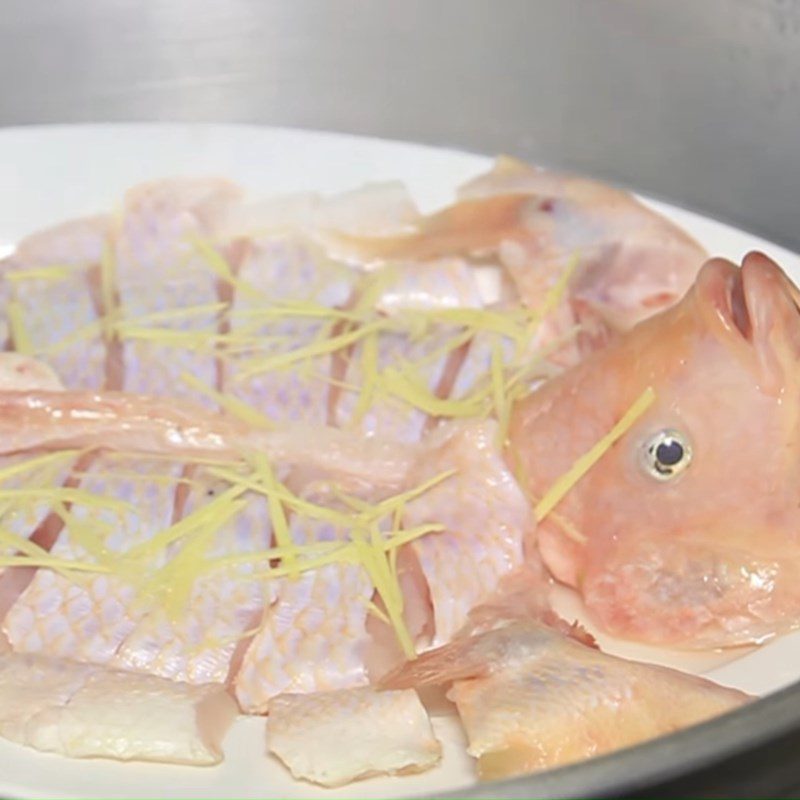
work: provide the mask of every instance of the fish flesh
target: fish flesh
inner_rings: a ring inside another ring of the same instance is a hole
[[[163,603],[154,602],[121,644],[112,661],[118,667],[162,676],[192,684],[229,682],[232,665],[249,632],[257,626],[265,608],[274,600],[275,586],[252,574],[259,562],[253,561],[229,572],[201,575],[183,588],[184,611],[170,614]],[[268,550],[272,542],[272,529],[269,523],[268,499],[263,495],[253,493],[242,496],[240,501],[223,510],[213,524],[195,530],[189,543],[176,542],[167,570],[175,576],[174,595],[179,595],[181,571],[190,571],[191,560],[203,557],[237,558]],[[185,495],[178,501],[180,521],[189,525],[193,519],[201,523],[202,516],[216,497],[223,496],[228,486],[208,467],[184,467]]]
[[[438,645],[448,641],[466,624],[469,612],[496,592],[502,578],[520,568],[524,562],[524,542],[534,531],[535,523],[527,500],[498,452],[496,425],[486,422],[458,425],[438,448],[432,447],[418,470],[412,472],[411,482],[421,482],[449,470],[457,473],[405,507],[404,524],[409,527],[432,521],[439,523],[443,529],[410,543],[429,590],[434,634],[430,644]]]
[[[504,778],[579,761],[675,731],[729,711],[752,699],[741,691],[723,687],[701,678],[662,667],[616,658],[529,620],[506,621],[498,628],[458,639],[439,649],[430,650],[383,679],[383,686],[397,689],[442,684],[452,685],[447,696],[455,703],[469,739],[469,753],[476,758],[479,778],[486,780]]]
[[[293,581],[284,581],[277,590],[276,600],[268,609],[245,654],[235,681],[236,696],[241,708],[252,714],[266,711],[272,698],[283,693],[311,693],[367,685],[368,679],[364,653],[369,645],[367,628],[368,604],[374,592],[373,585],[363,568],[356,564],[331,564],[307,572]]]
[[[99,215],[71,221],[32,235],[18,244],[14,252],[0,263],[0,297],[3,301],[7,326],[7,343],[20,354],[42,358],[61,378],[90,389],[106,388],[106,344],[101,322],[104,311],[102,304],[102,265],[112,227],[112,215]]]
[[[217,388],[219,365],[213,338],[223,323],[218,308],[225,299],[225,286],[198,249],[196,242],[214,237],[220,218],[242,197],[240,188],[222,179],[185,178],[145,183],[129,190],[124,198],[117,225],[108,244],[111,262],[104,276],[110,285],[104,286],[104,321],[115,321],[108,340],[110,387],[132,392],[157,394],[165,391],[176,398],[190,398],[214,408],[213,400],[199,395],[181,379],[185,373],[211,387]],[[211,251],[219,258],[235,261],[239,253],[234,241]],[[159,291],[152,291],[152,280],[157,275]]]
[[[191,686],[148,675],[137,675],[90,665],[33,655],[0,654],[0,736],[40,750],[80,758],[98,758],[190,764],[199,766],[219,763],[222,759],[221,743],[236,714],[235,703],[219,684]]]
[[[367,687],[311,694],[283,694],[273,698],[269,703],[268,748],[288,766],[294,777],[329,787],[334,787],[377,774],[406,774],[431,768],[441,760],[441,746],[435,736],[425,710],[415,691],[377,691]]]
[[[63,528],[49,552],[53,557],[66,561],[102,562],[109,555],[133,549],[172,523],[175,491],[180,474],[181,464],[147,459],[121,459],[111,456],[100,456],[82,470],[74,470],[78,484],[68,508],[63,501],[54,503],[55,513],[61,517]],[[131,582],[121,577],[104,574],[71,577],[47,569],[39,571],[6,616],[3,629],[17,652],[41,652],[53,656],[101,664],[109,662],[134,625],[136,595]]]

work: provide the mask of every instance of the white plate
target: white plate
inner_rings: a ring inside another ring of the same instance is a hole
[[[306,190],[337,192],[371,181],[399,179],[407,183],[421,206],[427,210],[450,200],[455,186],[488,166],[490,159],[461,152],[350,136],[242,126],[114,125],[11,129],[0,131],[0,252],[32,229],[67,218],[109,208],[127,187],[144,179],[182,174],[214,174],[232,178],[259,196]],[[201,768],[117,763],[109,761],[74,761],[42,754],[0,741],[0,795],[10,797],[90,798],[109,797],[400,797],[462,789],[475,781],[458,724],[449,719],[434,720],[446,749],[441,767],[419,776],[369,780],[331,792],[293,781],[279,763],[265,754],[265,722],[251,717],[236,724],[225,742],[226,762],[217,768]],[[689,655],[627,645],[604,638],[602,644],[609,651],[706,673],[719,681],[761,694],[777,690],[800,677],[800,633],[781,638],[757,650],[718,654]],[[795,280],[800,280],[800,257],[752,235],[675,207],[652,203],[696,236],[710,252],[737,260],[750,249],[761,248],[781,262]]]

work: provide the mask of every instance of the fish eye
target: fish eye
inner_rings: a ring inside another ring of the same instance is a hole
[[[671,480],[684,471],[689,465],[692,459],[692,451],[687,437],[678,431],[672,430],[663,430],[653,435],[645,443],[641,452],[641,465],[646,474],[658,480],[663,481]]]

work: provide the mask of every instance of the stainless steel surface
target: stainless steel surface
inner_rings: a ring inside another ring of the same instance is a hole
[[[741,224],[800,249],[797,208],[800,197],[800,2],[794,0],[402,0],[37,0],[2,0],[0,7],[0,124],[67,121],[154,120],[246,121],[344,131],[454,145],[490,152],[505,151],[603,176]]]
[[[344,131],[520,155],[604,177],[721,217],[800,250],[800,0],[384,0],[59,0],[1,0],[0,5],[0,125],[55,122],[131,120],[242,121]],[[798,795],[787,787],[799,778],[793,765],[800,741],[800,689],[794,688],[715,723],[614,756],[507,785],[478,789],[474,796],[530,797],[641,794],[664,796]]]

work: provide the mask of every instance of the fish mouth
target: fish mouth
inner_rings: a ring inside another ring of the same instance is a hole
[[[748,341],[752,334],[751,316],[748,309],[742,270],[726,259],[712,259],[706,265],[698,281],[698,291],[707,303],[702,305],[712,311],[715,321],[721,322],[727,331],[737,333]]]
[[[800,291],[775,262],[763,253],[753,251],[743,258],[741,269],[726,259],[716,258],[707,262],[697,279],[697,290],[702,300],[701,306],[711,312],[712,317],[728,332],[749,343],[755,343],[760,327],[764,327],[770,309],[774,314],[778,308],[789,312],[796,320],[800,320]]]

